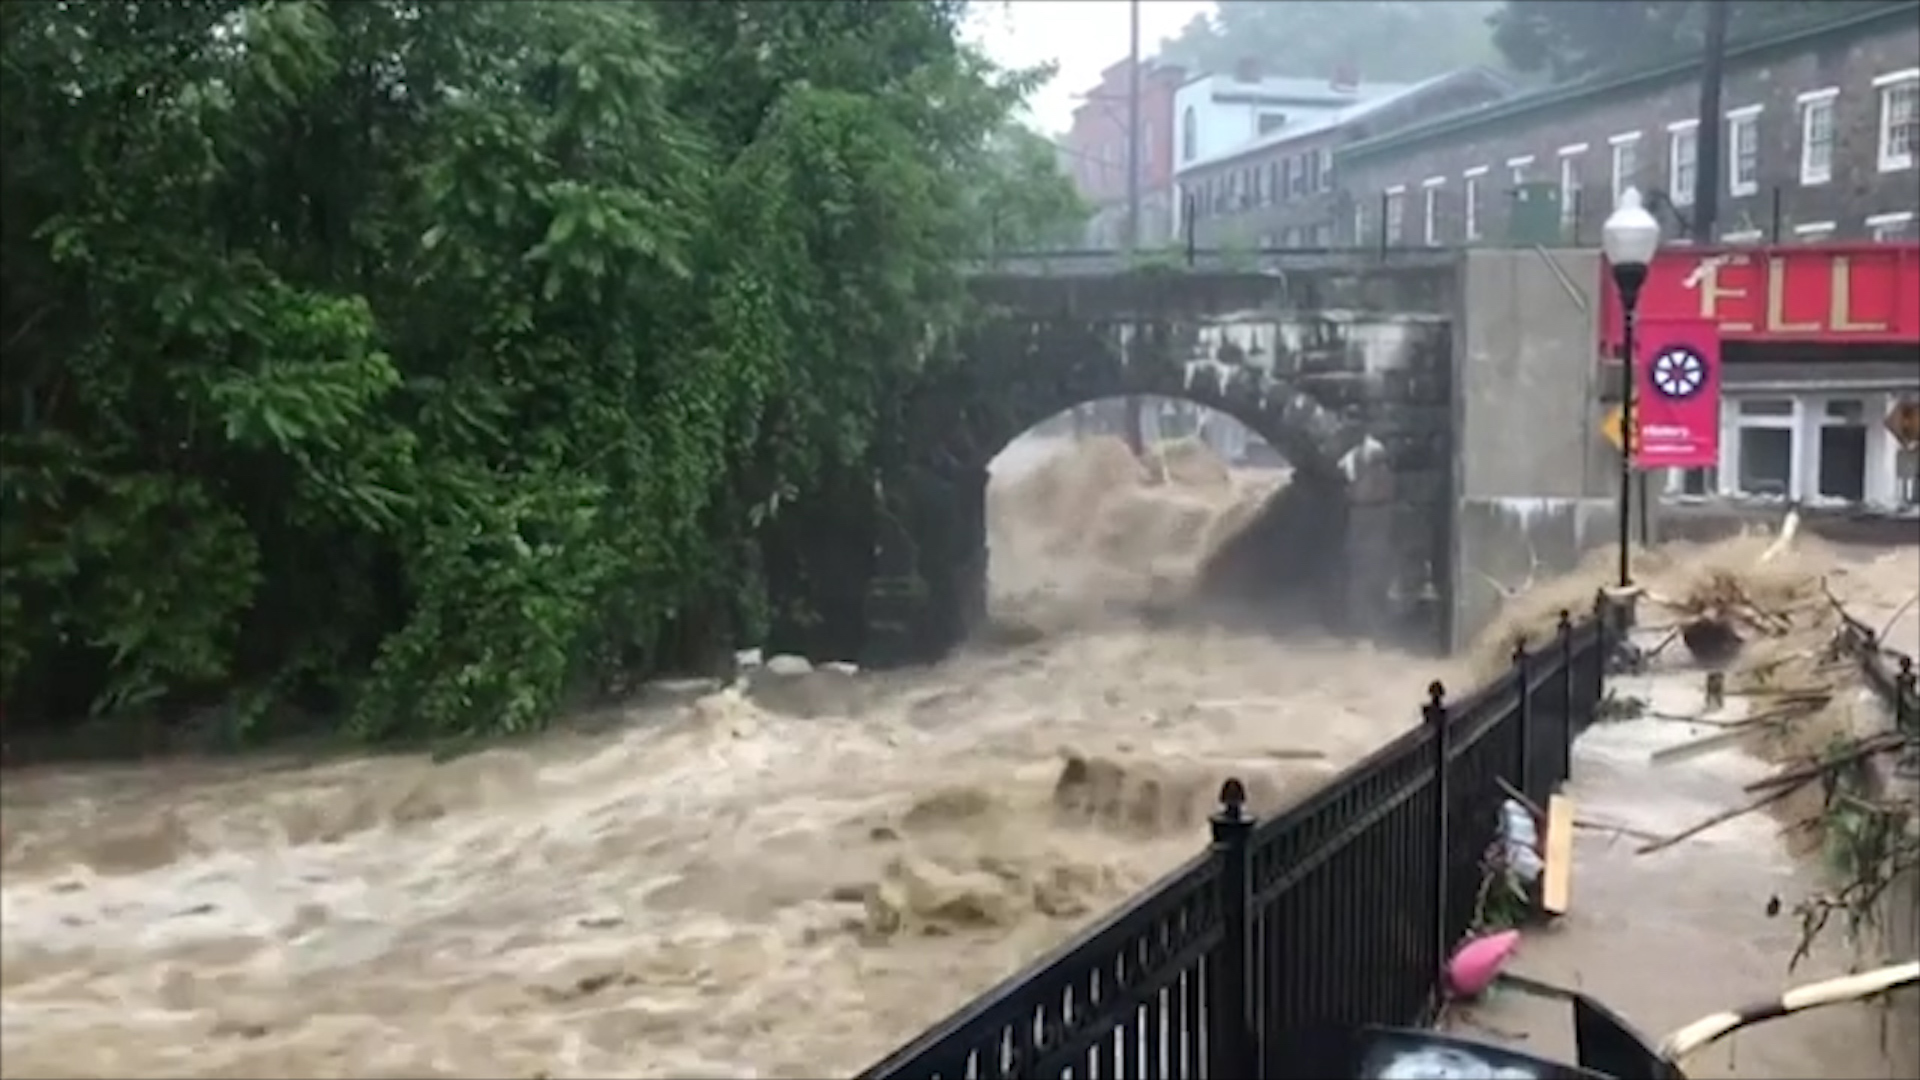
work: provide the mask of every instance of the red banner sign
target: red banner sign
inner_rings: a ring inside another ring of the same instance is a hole
[[[1903,343],[1920,343],[1920,243],[1808,245],[1725,249],[1666,248],[1653,260],[1637,308],[1646,319],[1700,319],[1715,324],[1723,340]],[[1619,304],[1608,271],[1603,267],[1602,342],[1610,355],[1617,355],[1621,322]]]
[[[1644,469],[1708,467],[1718,465],[1721,391],[1720,336],[1714,323],[1699,319],[1645,318],[1636,325],[1635,426],[1639,435],[1634,464]]]

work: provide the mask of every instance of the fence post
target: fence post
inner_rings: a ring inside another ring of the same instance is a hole
[[[1518,681],[1518,692],[1516,709],[1518,726],[1516,771],[1513,780],[1515,787],[1537,803],[1543,801],[1533,782],[1532,771],[1533,714],[1531,684],[1531,665],[1525,637],[1521,636],[1516,641],[1512,659],[1514,674]]]
[[[1251,837],[1255,820],[1245,810],[1246,790],[1239,779],[1229,779],[1222,785],[1219,810],[1211,817],[1212,855],[1219,862],[1223,935],[1219,951],[1207,961],[1207,1075],[1212,1077],[1261,1076],[1263,1063],[1259,1058],[1259,1044],[1252,1014],[1254,965],[1251,961],[1252,924]]]
[[[1443,684],[1437,680],[1429,684],[1427,702],[1423,708],[1423,721],[1432,732],[1434,759],[1433,787],[1436,803],[1435,823],[1433,921],[1432,929],[1435,948],[1436,978],[1444,980],[1443,971],[1453,944],[1449,931],[1450,797],[1449,771],[1451,737],[1449,711],[1445,701],[1446,692]]]
[[[1906,751],[1896,765],[1898,772],[1906,777],[1920,776],[1920,678],[1917,679],[1913,658],[1902,655],[1898,661],[1898,671],[1895,678],[1894,715],[1895,730],[1905,736]]]
[[[1573,641],[1573,626],[1569,609],[1560,609],[1557,626],[1561,695],[1558,730],[1553,734],[1557,741],[1556,764],[1557,774],[1554,780],[1556,785],[1567,781],[1571,775],[1571,747],[1574,739],[1575,675]]]

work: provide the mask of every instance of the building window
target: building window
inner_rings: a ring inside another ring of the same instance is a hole
[[[1284,126],[1287,120],[1286,114],[1277,112],[1260,112],[1257,118],[1257,135],[1264,136]]]
[[[1198,140],[1197,119],[1195,109],[1189,105],[1184,111],[1182,121],[1182,161],[1191,162],[1196,157]]]
[[[1796,401],[1790,398],[1738,399],[1735,412],[1735,438],[1733,442],[1735,493],[1748,496],[1790,498],[1795,488],[1795,432],[1797,417]]]
[[[1801,111],[1800,183],[1812,187],[1831,181],[1835,132],[1835,106],[1839,88],[1828,88],[1800,95],[1798,99]]]
[[[1868,425],[1866,401],[1858,399],[1829,399],[1820,415],[1817,447],[1817,471],[1815,495],[1820,498],[1855,503],[1865,500],[1868,453]]]
[[[1667,474],[1666,489],[1668,494],[1688,498],[1699,498],[1713,496],[1719,492],[1719,470],[1713,466],[1685,469],[1670,469]]]
[[[1316,152],[1319,163],[1318,178],[1318,191],[1323,192],[1333,191],[1333,170],[1334,166],[1333,151],[1331,147],[1323,147]]]
[[[1859,391],[1837,394],[1775,392],[1770,395],[1728,398],[1719,474],[1722,493],[1757,498],[1805,500],[1810,502],[1886,504],[1905,498],[1899,479],[1899,448],[1881,420],[1898,395]]]
[[[1639,167],[1639,143],[1641,136],[1639,131],[1612,136],[1609,140],[1611,151],[1611,190],[1613,203],[1617,205],[1626,191],[1635,186]]]
[[[1440,197],[1443,178],[1434,177],[1423,182],[1423,241],[1428,246],[1438,246],[1440,229]]]
[[[1307,179],[1307,172],[1309,155],[1304,155],[1294,159],[1290,192],[1293,196],[1304,196],[1309,190]]]
[[[1403,240],[1404,208],[1404,187],[1387,188],[1384,199],[1384,243],[1389,246],[1401,244]]]
[[[1563,148],[1559,151],[1560,224],[1564,234],[1575,229],[1580,218],[1583,190],[1579,169],[1580,158],[1588,149],[1587,143]]]
[[[1821,242],[1829,239],[1836,230],[1838,224],[1833,221],[1820,221],[1800,224],[1795,226],[1794,231],[1796,239],[1802,242]]]
[[[1535,159],[1531,156],[1523,156],[1510,159],[1506,163],[1509,170],[1511,184],[1516,188],[1527,183],[1530,177],[1530,171]]]
[[[1730,196],[1745,197],[1757,194],[1759,167],[1759,124],[1760,106],[1751,106],[1728,112],[1728,175]]]
[[[1463,176],[1463,234],[1466,241],[1474,241],[1480,238],[1480,227],[1478,219],[1478,208],[1481,180],[1488,170],[1484,166],[1468,170]]]
[[[1891,242],[1914,238],[1916,214],[1912,211],[1901,211],[1870,216],[1864,220],[1871,237],[1875,242]]]
[[[1879,149],[1879,169],[1884,172],[1914,167],[1916,143],[1920,143],[1920,69],[1910,69],[1875,78],[1873,83],[1880,96]]]
[[[1669,126],[1669,156],[1668,197],[1676,206],[1690,206],[1693,202],[1697,172],[1697,121],[1682,121]]]
[[[1365,203],[1356,200],[1353,209],[1353,241],[1355,246],[1365,246],[1368,241],[1366,226]]]

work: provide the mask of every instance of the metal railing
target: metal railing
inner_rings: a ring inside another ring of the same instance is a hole
[[[1596,718],[1601,697],[1608,621],[1598,612],[1577,622],[1563,611],[1556,639],[1535,653],[1517,650],[1510,671],[1475,693],[1454,701],[1434,682],[1419,724],[1299,803],[1262,822],[1247,812],[1242,782],[1226,780],[1207,849],[1085,932],[870,1068],[860,1080],[972,1080],[1077,1077],[1123,1080],[1280,1075],[1278,1050],[1287,1034],[1331,1023],[1411,1024],[1430,1018],[1439,1005],[1439,978],[1446,955],[1472,928],[1487,852],[1510,786],[1540,803],[1568,776],[1572,741]]]
[[[1842,610],[1843,625],[1841,631],[1845,647],[1856,659],[1868,686],[1889,708],[1896,733],[1903,739],[1902,755],[1896,767],[1900,773],[1920,778],[1920,675],[1916,675],[1915,659],[1885,645],[1877,631]]]

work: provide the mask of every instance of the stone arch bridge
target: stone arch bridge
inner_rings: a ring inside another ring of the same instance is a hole
[[[1006,272],[979,275],[972,288],[986,310],[950,362],[932,365],[905,394],[902,423],[881,458],[880,499],[869,525],[871,546],[856,542],[843,570],[866,583],[859,596],[816,597],[859,631],[832,645],[875,666],[931,660],[958,644],[984,614],[986,567],[985,496],[989,461],[1016,436],[1067,407],[1110,396],[1151,393],[1207,405],[1239,419],[1284,454],[1317,506],[1308,533],[1267,538],[1290,551],[1266,552],[1273,574],[1291,575],[1319,621],[1342,632],[1426,647],[1443,643],[1450,553],[1450,371],[1455,268],[1451,257],[1438,253],[1363,264],[1347,259],[1245,272],[1136,271],[1052,276]]]

